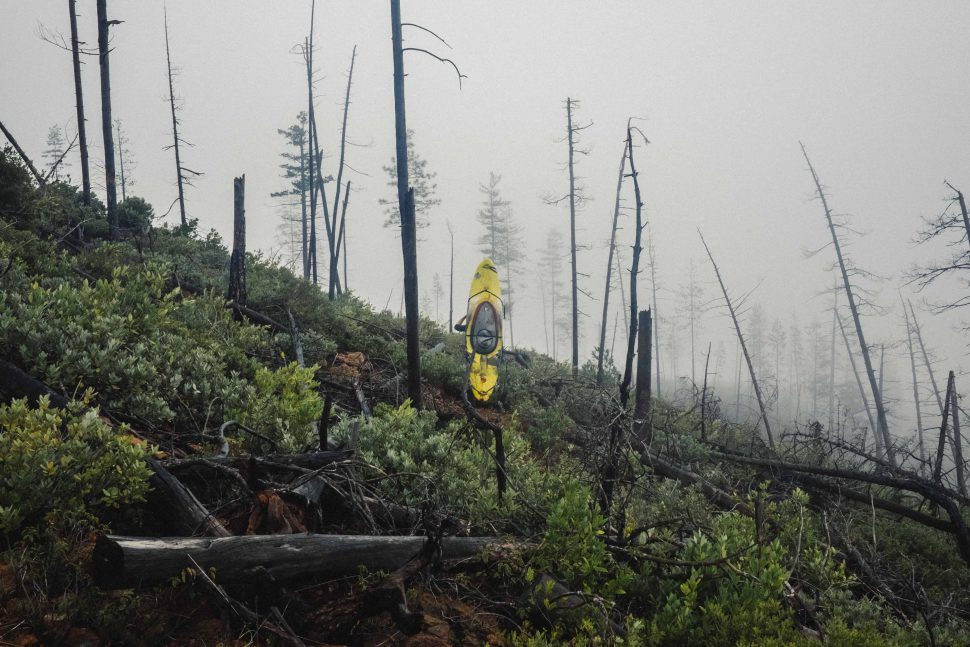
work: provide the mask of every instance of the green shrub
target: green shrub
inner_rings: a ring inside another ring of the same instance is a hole
[[[134,443],[124,431],[116,432],[101,421],[96,410],[81,411],[84,403],[74,403],[69,411],[52,408],[45,396],[36,408],[30,408],[24,399],[0,407],[0,531],[10,536],[17,536],[29,528],[47,523],[59,525],[97,519],[106,509],[117,509],[120,505],[144,500],[150,471],[144,462],[147,452],[145,447]]]
[[[246,403],[244,408],[229,413],[230,417],[268,437],[286,451],[303,451],[316,444],[314,423],[319,420],[323,405],[318,389],[319,385],[314,378],[317,367],[300,368],[296,361],[274,371],[263,367],[257,369],[253,382],[247,389]],[[250,448],[259,446],[259,439],[249,439]]]

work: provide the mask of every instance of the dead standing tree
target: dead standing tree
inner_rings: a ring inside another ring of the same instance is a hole
[[[632,131],[628,126],[627,133],[627,154],[630,166],[630,176],[633,182],[635,201],[636,220],[633,250],[630,273],[630,299],[629,303],[630,313],[630,325],[623,377],[620,386],[620,400],[623,407],[627,406],[632,378],[633,362],[637,338],[638,324],[637,282],[639,270],[639,262],[642,249],[642,233],[644,228],[642,216],[642,199],[633,154]]]
[[[916,243],[925,243],[942,237],[953,229],[961,233],[959,239],[949,243],[954,249],[950,258],[945,261],[935,261],[918,268],[911,273],[912,279],[921,290],[946,275],[960,275],[964,277],[966,288],[966,273],[970,266],[970,216],[963,193],[946,181],[946,186],[957,194],[950,200],[951,205],[935,218],[926,220],[924,229],[919,234]],[[947,303],[942,303],[935,306],[937,312],[970,306],[970,295],[964,290],[959,298]],[[949,207],[955,204],[959,209],[959,214],[953,214]]]
[[[578,296],[579,292],[578,285],[576,222],[577,195],[575,171],[575,153],[585,154],[585,151],[576,148],[575,133],[590,127],[591,123],[584,126],[575,126],[573,122],[573,108],[578,102],[567,97],[566,103],[567,117],[568,167],[569,185],[570,235],[572,307],[571,313],[572,329],[572,354],[571,359],[573,375],[578,374],[579,364],[579,328],[578,321],[579,313]]]
[[[913,332],[905,302],[902,301],[902,295],[899,296],[902,304],[907,334],[907,341],[911,367],[914,403],[916,416],[918,449],[919,454],[920,466],[917,471],[920,475],[924,475],[927,458],[926,455],[924,437],[924,431],[922,423],[921,404],[919,392],[919,384],[916,367],[916,361],[913,343]]]
[[[89,205],[91,201],[91,188],[84,108],[81,74],[80,43],[78,36],[76,0],[68,0],[71,32],[71,45],[75,90],[77,121],[77,127],[81,164],[83,201],[85,205]]]
[[[393,60],[393,79],[395,106],[396,162],[398,203],[401,220],[401,236],[404,271],[404,288],[406,323],[407,375],[408,393],[415,408],[421,408],[421,363],[419,333],[419,300],[417,258],[417,229],[415,219],[414,190],[409,184],[404,69],[404,51],[420,51],[454,67],[459,79],[459,86],[464,77],[451,59],[439,57],[421,48],[403,47],[402,24],[413,26],[428,32],[441,40],[437,35],[422,27],[409,23],[401,23],[400,0],[390,0]]]
[[[616,235],[621,201],[621,192],[625,169],[627,154],[625,143],[619,170],[610,238],[606,278],[600,332],[600,338],[597,362],[597,369],[596,380],[597,384],[602,384],[607,322],[609,307],[609,300],[612,284],[612,269],[615,252]],[[628,130],[630,124],[628,119]]]
[[[854,353],[853,352],[841,316],[836,314],[840,331],[845,345],[846,353],[849,359],[852,372],[858,388],[860,392],[860,396],[870,425],[870,429],[872,429],[876,447],[876,455],[883,459],[885,452],[881,436],[878,432],[872,413],[871,407],[858,371]]]
[[[174,73],[171,61],[168,22],[166,7],[164,11],[164,28],[170,111],[171,111],[173,144],[165,148],[174,150],[178,194],[177,199],[179,207],[181,227],[183,231],[187,230],[189,224],[186,213],[184,191],[186,185],[191,185],[191,178],[186,175],[194,177],[202,174],[182,165],[180,144],[192,145],[180,138],[179,131],[180,122],[177,116],[177,107],[174,95]]]
[[[118,218],[116,188],[115,155],[112,129],[109,54],[109,29],[111,25],[121,24],[119,20],[109,20],[107,16],[107,0],[97,0],[98,34],[98,45],[102,110],[102,129],[105,159],[104,163],[106,196],[106,205],[110,236],[114,240],[118,240],[120,236]]]
[[[234,206],[233,247],[230,260],[228,300],[232,302],[235,308],[245,308],[247,303],[245,260],[246,247],[245,210],[245,174],[234,179]]]
[[[345,159],[347,136],[347,124],[354,67],[356,56],[356,44],[353,49],[348,75],[345,97],[342,122],[340,151],[334,201],[332,211],[335,226],[340,203],[342,178],[345,165]],[[339,232],[336,245],[331,247],[328,297],[332,301],[337,293],[341,292],[338,267],[338,259],[345,226],[346,204],[349,197],[349,182],[344,197],[344,207],[342,211]]]
[[[892,440],[889,432],[885,409],[881,393],[878,386],[868,346],[865,339],[857,303],[849,277],[849,271],[842,252],[840,240],[827,199],[817,174],[808,156],[804,145],[800,144],[805,159],[813,179],[817,193],[822,203],[827,224],[831,234],[844,289],[852,317],[876,411],[877,429],[873,430],[882,436],[888,462],[895,467],[896,463]]]
[[[761,419],[764,425],[769,446],[773,451],[775,446],[772,432],[770,426],[765,403],[761,388],[757,379],[753,363],[733,305],[717,265],[709,248],[701,232],[698,231],[702,243],[711,262],[734,326],[743,355],[747,365],[759,408]]]

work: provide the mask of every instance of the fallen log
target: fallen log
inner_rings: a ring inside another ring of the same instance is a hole
[[[220,584],[229,585],[245,583],[251,579],[256,569],[263,568],[274,580],[281,582],[304,578],[323,579],[357,575],[361,566],[373,572],[379,570],[393,571],[405,564],[422,550],[427,540],[423,537],[292,534],[197,538],[187,537],[151,538],[116,536],[101,536],[96,543],[92,559],[92,572],[96,584],[103,589],[117,589],[146,587],[165,583],[196,563],[204,570],[215,569],[215,578]],[[507,546],[511,543],[496,537],[457,538],[447,537],[441,540],[441,560],[467,559],[482,553],[486,548]]]
[[[149,480],[152,489],[149,495],[148,502],[151,509],[158,510],[165,521],[176,531],[191,535],[205,535],[217,537],[228,537],[230,534],[218,520],[214,518],[190,490],[177,479],[156,460],[151,458],[146,461],[154,473]]]
[[[56,408],[67,408],[68,400],[45,384],[25,372],[16,366],[5,360],[0,359],[0,396],[3,396],[3,400],[9,400],[26,397],[30,405],[35,406],[39,398],[45,395],[49,396],[51,405]]]

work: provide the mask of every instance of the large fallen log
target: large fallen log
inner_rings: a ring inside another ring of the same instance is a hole
[[[153,509],[159,511],[168,525],[177,531],[191,535],[205,535],[219,537],[225,537],[230,535],[223,525],[214,517],[209,512],[190,490],[171,474],[157,460],[149,458],[147,462],[153,473],[149,480],[152,489],[149,495],[149,506]]]
[[[96,544],[92,560],[92,569],[95,583],[103,589],[139,588],[165,583],[193,565],[193,559],[203,570],[215,569],[215,579],[221,584],[231,585],[249,582],[257,572],[267,572],[277,583],[297,579],[322,579],[356,575],[361,567],[374,571],[381,570],[392,571],[402,566],[422,550],[426,541],[424,537],[293,534],[289,535],[261,535],[214,538],[149,538],[101,535]],[[497,537],[446,537],[441,540],[441,558],[447,560],[472,558],[489,548],[509,547],[509,542]]]
[[[67,408],[68,400],[45,384],[25,372],[18,367],[5,360],[0,359],[0,395],[4,401],[26,397],[31,405],[36,405],[38,399],[45,395],[49,396],[51,405],[57,408]]]

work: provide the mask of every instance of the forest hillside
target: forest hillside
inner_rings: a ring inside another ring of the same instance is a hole
[[[191,224],[156,227],[153,206],[134,196],[119,201],[115,228],[97,198],[85,205],[80,189],[62,181],[38,182],[9,146],[0,155],[0,557],[0,640],[3,644],[534,645],[957,645],[970,643],[970,541],[962,453],[959,433],[932,432],[928,459],[901,441],[877,453],[817,421],[768,431],[725,420],[717,395],[704,385],[689,402],[670,403],[650,392],[649,376],[632,387],[608,357],[599,375],[595,356],[577,370],[534,351],[510,352],[501,365],[498,389],[486,406],[468,400],[464,338],[426,319],[420,319],[421,408],[411,406],[404,319],[368,306],[348,291],[332,295],[261,255],[245,254],[244,235],[231,246]],[[639,346],[649,359],[649,331]]]

